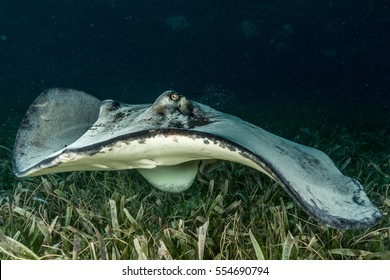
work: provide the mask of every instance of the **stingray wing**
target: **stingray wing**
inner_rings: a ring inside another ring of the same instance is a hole
[[[75,141],[91,127],[98,117],[101,101],[94,97],[86,93],[69,89],[59,89],[55,88],[46,91],[39,95],[29,108],[19,128],[16,138],[13,153],[13,165],[14,171],[17,176],[21,176],[28,175],[28,169],[38,165],[47,158],[68,146]]]
[[[14,171],[17,176],[34,176],[51,173],[82,170],[101,170],[148,169],[164,166],[173,166],[188,162],[215,159],[237,162],[259,170],[278,182],[305,211],[324,224],[337,228],[358,228],[371,226],[379,221],[382,216],[381,212],[371,203],[359,182],[341,174],[327,155],[320,151],[284,139],[233,116],[219,112],[205,105],[188,101],[184,98],[178,103],[179,98],[174,96],[175,104],[167,99],[172,98],[169,92],[160,96],[153,105],[129,105],[109,100],[101,101],[85,93],[69,90],[52,89],[40,95],[28,110],[17,135],[14,151]]]
[[[227,149],[236,150],[237,156],[235,161],[245,164],[265,173],[278,182],[297,203],[309,214],[323,223],[332,227],[344,229],[353,228],[361,228],[371,226],[377,223],[382,217],[380,210],[371,203],[362,186],[357,180],[343,175],[326,154],[316,149],[301,145],[270,133],[258,127],[234,117],[217,112],[218,121],[202,128],[202,132],[211,133],[218,136],[221,145],[226,145]],[[243,158],[251,160],[249,165]],[[241,160],[238,155],[242,156]]]

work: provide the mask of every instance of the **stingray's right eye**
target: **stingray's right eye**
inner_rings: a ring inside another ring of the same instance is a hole
[[[180,94],[176,92],[172,92],[169,96],[172,101],[176,102],[180,100]]]

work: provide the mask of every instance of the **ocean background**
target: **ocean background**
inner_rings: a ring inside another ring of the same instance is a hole
[[[0,0],[0,258],[13,259],[309,259],[390,259],[390,115],[390,0],[195,0],[137,1],[115,0]],[[165,193],[152,187],[135,171],[107,172],[75,172],[28,178],[17,178],[12,171],[12,151],[18,128],[29,106],[41,92],[54,87],[71,88],[87,92],[102,100],[109,99],[131,104],[152,103],[164,91],[174,89],[188,98],[241,118],[284,138],[321,150],[328,154],[342,173],[360,181],[370,199],[384,214],[383,219],[372,228],[359,230],[339,230],[328,228],[307,215],[280,186],[265,175],[240,165],[228,163],[222,164],[207,176],[198,176],[194,185],[188,191],[178,194]]]
[[[311,134],[321,127],[341,127],[375,138],[376,133],[389,135],[390,87],[390,1],[366,0],[305,1],[299,0],[248,1],[244,0],[212,1],[199,0],[195,1],[173,0],[163,1],[79,0],[10,0],[0,2],[0,102],[1,146],[11,150],[18,126],[28,107],[41,92],[52,87],[72,88],[85,91],[102,99],[113,99],[127,103],[151,103],[165,90],[174,89],[191,99],[205,103],[219,110],[233,114],[279,135],[296,141],[299,133]],[[381,153],[382,146],[375,141],[367,148]],[[10,158],[10,153],[3,148],[1,158]],[[3,173],[12,174],[8,166],[3,166]]]

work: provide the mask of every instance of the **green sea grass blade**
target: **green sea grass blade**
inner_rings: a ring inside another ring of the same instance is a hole
[[[209,220],[207,220],[203,225],[198,228],[198,254],[199,260],[202,260],[204,256],[205,243],[206,239],[207,232],[209,224]]]
[[[287,235],[287,236],[283,245],[282,256],[282,260],[289,260],[291,255],[291,251],[293,246],[295,242],[295,240],[291,233],[289,231]]]
[[[257,260],[265,260],[265,258],[261,248],[259,244],[253,234],[251,230],[249,230],[249,234],[251,242],[254,248]]]
[[[28,260],[38,260],[39,258],[34,252],[21,243],[14,239],[10,237],[3,235],[0,239],[0,251],[1,251],[13,259]]]

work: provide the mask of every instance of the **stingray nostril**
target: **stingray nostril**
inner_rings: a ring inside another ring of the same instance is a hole
[[[169,99],[175,102],[178,102],[180,99],[180,94],[176,92],[172,92],[173,93],[170,93],[169,97],[171,98]]]

